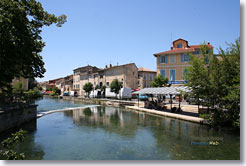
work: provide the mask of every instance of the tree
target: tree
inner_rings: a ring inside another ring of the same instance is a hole
[[[95,90],[100,89],[100,87],[101,86],[97,85],[95,86]]]
[[[89,94],[93,89],[93,84],[89,82],[85,84],[83,88],[83,89],[87,94],[89,98]]]
[[[117,80],[119,79],[115,79],[111,82],[110,87],[110,91],[115,93],[116,95],[117,98],[117,93],[118,95],[120,90],[122,86],[122,84]]]
[[[219,56],[214,55],[211,51],[208,55],[206,45],[201,45],[201,57],[197,57],[191,54],[191,60],[190,62],[191,66],[187,68],[188,72],[185,76],[189,86],[193,89],[192,92],[199,102],[199,97],[209,108],[213,108],[210,112],[210,120],[211,124],[218,126],[219,125],[230,125],[239,128],[240,126],[240,39],[237,39],[235,44],[228,44],[228,48],[224,51],[221,47],[219,50]]]
[[[52,90],[54,93],[60,95],[61,91],[58,87],[53,87]]]
[[[151,83],[151,87],[165,87],[166,86],[168,82],[168,78],[164,77],[160,74],[159,75],[155,77],[153,81]]]
[[[45,44],[42,40],[41,33],[42,32],[41,28],[44,26],[49,26],[54,23],[59,27],[66,22],[66,16],[62,15],[58,17],[45,11],[40,3],[35,0],[1,0],[0,3],[0,35],[0,41],[1,45],[0,54],[0,90],[6,92],[12,90],[11,83],[14,77],[20,77],[29,78],[42,77],[45,72],[44,63],[40,54]]]

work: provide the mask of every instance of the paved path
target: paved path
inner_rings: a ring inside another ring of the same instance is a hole
[[[197,123],[204,124],[204,122],[205,122],[203,118],[196,117],[192,116],[190,116],[174,113],[167,112],[155,110],[153,109],[148,109],[135,106],[126,106],[126,108],[135,110],[148,113],[160,115],[173,118],[179,119],[183,120]]]

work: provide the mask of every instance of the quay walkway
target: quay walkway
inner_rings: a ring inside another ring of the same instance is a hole
[[[181,113],[173,113],[162,111],[151,109],[143,108],[136,106],[125,106],[126,109],[132,109],[138,111],[144,112],[147,113],[154,114],[162,116],[170,117],[172,118],[179,119],[183,120],[197,123],[202,124],[207,124],[207,121],[202,118],[198,117],[185,115]]]

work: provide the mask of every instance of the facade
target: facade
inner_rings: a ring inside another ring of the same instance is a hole
[[[70,91],[74,90],[73,89],[73,75],[69,75],[65,77],[64,78],[64,91],[62,92],[69,92],[70,95]]]
[[[156,57],[157,69],[157,74],[161,74],[163,77],[167,77],[169,81],[169,84],[180,85],[181,85],[187,82],[184,79],[184,75],[186,71],[185,68],[189,66],[190,66],[189,61],[190,57],[189,53],[191,53],[195,55],[196,56],[200,56],[201,54],[200,45],[188,45],[188,41],[187,41],[183,39],[178,39],[174,41],[173,41],[172,45],[171,50],[166,51],[158,53],[155,53],[154,56]],[[209,43],[207,44],[208,52],[213,50],[213,46]]]
[[[113,66],[111,64],[98,72],[99,77],[98,78],[100,87],[104,86],[109,87],[111,83],[114,79],[117,79],[122,83],[123,87],[134,89],[137,89],[138,85],[138,69],[135,64],[136,63],[130,63],[128,64]]]
[[[151,83],[154,79],[155,76],[156,78],[156,71],[155,71],[141,67],[139,68],[138,69],[138,89],[141,89],[151,87]]]
[[[83,87],[86,83],[90,82],[92,83],[94,87],[98,84],[98,79],[97,79],[99,67],[98,69],[97,67],[88,65],[88,66],[81,67],[73,70],[74,71],[73,78],[73,90],[80,96],[85,96],[86,94],[83,89]]]
[[[61,94],[65,93],[64,92],[64,87],[65,79],[64,78],[60,78],[56,80],[55,86],[59,89],[61,90]]]
[[[22,83],[22,88],[23,86],[24,91],[28,91],[28,79],[22,77],[18,78],[15,77],[12,81],[12,83],[13,87],[15,84],[19,82]]]
[[[46,91],[48,85],[48,81],[46,81],[38,83],[38,86],[42,88],[43,91]]]

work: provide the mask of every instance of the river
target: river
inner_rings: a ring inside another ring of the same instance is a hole
[[[170,118],[151,115],[121,108],[90,105],[90,108],[72,110],[61,112],[57,112],[43,116],[37,120],[37,127],[35,131],[29,133],[24,142],[18,144],[16,149],[21,152],[24,152],[26,159],[66,160],[216,160],[214,159],[224,160],[231,159],[236,160],[240,159],[240,133],[230,130],[216,130],[207,126]],[[57,99],[44,98],[36,102],[38,105],[38,112],[43,112],[56,109],[76,107],[89,106],[79,102],[69,101]],[[218,145],[210,145],[213,143]]]

